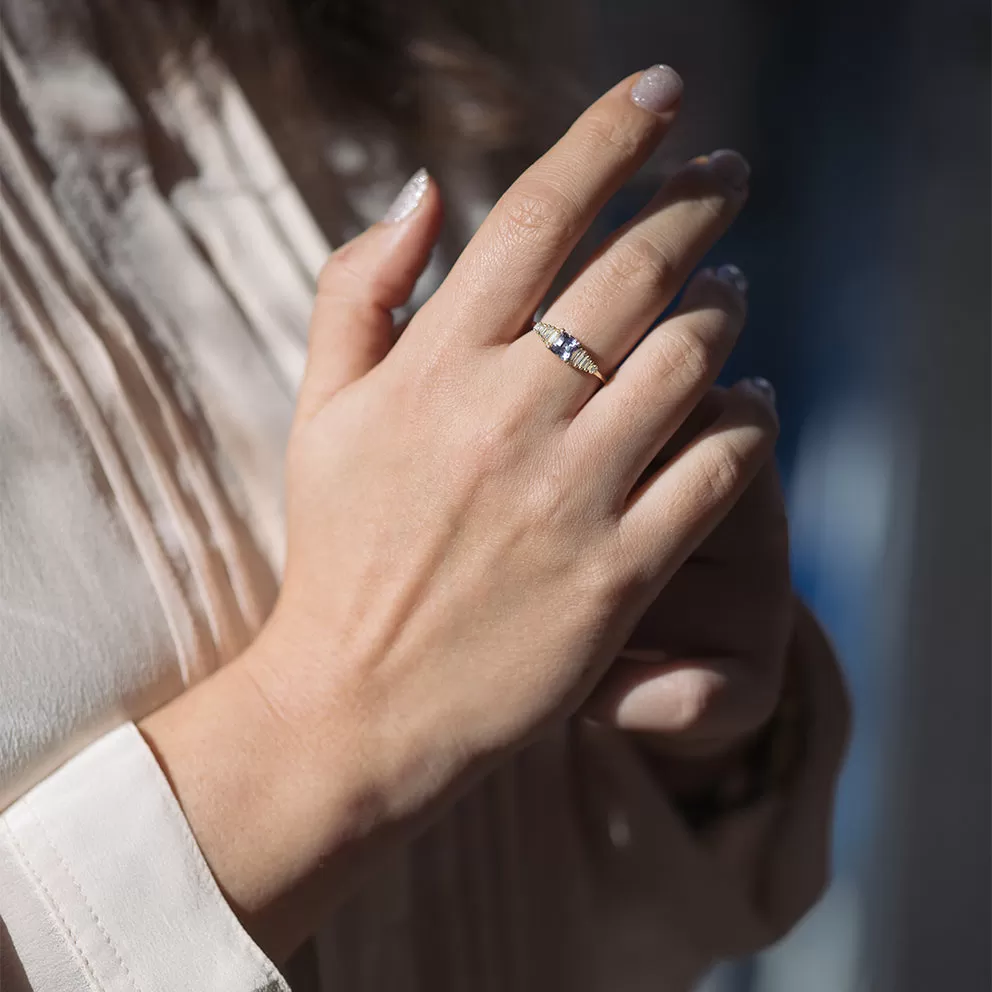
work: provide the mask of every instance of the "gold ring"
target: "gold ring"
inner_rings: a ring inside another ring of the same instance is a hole
[[[541,339],[547,348],[564,362],[581,371],[597,378],[604,385],[606,380],[595,362],[577,339],[562,328],[536,320],[532,328]]]

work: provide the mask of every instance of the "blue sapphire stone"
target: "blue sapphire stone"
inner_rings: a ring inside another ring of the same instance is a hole
[[[564,361],[569,362],[573,353],[581,347],[579,341],[570,335],[563,332],[558,335],[557,339],[552,340],[549,344],[549,349]]]

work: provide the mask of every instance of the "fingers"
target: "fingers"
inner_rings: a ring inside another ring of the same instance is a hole
[[[777,417],[766,397],[747,380],[727,391],[725,408],[714,424],[641,486],[618,521],[620,544],[633,582],[645,582],[650,589],[663,584],[727,513],[772,453],[778,429]]]
[[[588,714],[624,731],[662,736],[666,752],[696,757],[722,753],[760,727],[769,717],[775,706],[777,684],[747,660],[736,658],[704,658],[657,662],[645,661],[642,654],[629,655],[625,652],[614,663],[599,684],[584,708]]]
[[[490,343],[514,339],[550,287],[556,273],[600,209],[646,159],[673,120],[681,98],[682,84],[677,74],[667,67],[657,66],[623,80],[584,112],[555,146],[526,171],[501,198],[459,260],[435,299],[455,301],[476,328],[479,342]]]
[[[797,602],[797,618],[792,647],[792,661],[797,666],[805,712],[805,749],[799,775],[788,795],[782,818],[768,849],[773,852],[762,899],[766,914],[778,933],[783,933],[815,903],[829,879],[833,806],[837,784],[850,734],[850,704],[844,681],[832,649],[815,618],[803,604]]]
[[[678,293],[693,269],[735,218],[747,198],[749,168],[737,152],[719,151],[689,163],[667,182],[656,198],[642,213],[611,238],[551,306],[543,319],[554,325],[564,327],[576,335],[605,372],[612,372]],[[569,386],[577,402],[585,401],[597,384],[580,376],[563,377],[561,387]],[[520,346],[539,347],[541,342],[527,340]]]
[[[308,362],[298,402],[297,420],[308,421],[337,391],[365,374],[385,356],[394,341],[392,310],[406,302],[424,268],[440,230],[442,207],[436,185],[422,169],[404,187],[384,219],[332,253],[319,276],[316,299],[310,325]]]
[[[611,482],[628,492],[653,459],[703,397],[729,355],[743,326],[746,310],[746,283],[737,268],[725,265],[715,272],[708,270],[699,273],[687,289],[685,297],[676,313],[653,330],[621,367],[606,388],[600,389],[576,415],[571,429],[579,441],[590,448],[589,455],[609,473]]]

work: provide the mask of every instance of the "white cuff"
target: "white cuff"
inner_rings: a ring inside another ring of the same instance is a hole
[[[0,819],[0,939],[3,971],[13,988],[62,992],[289,992],[286,982],[241,926],[217,886],[162,771],[136,727],[129,723],[105,735],[47,778],[7,810]]]

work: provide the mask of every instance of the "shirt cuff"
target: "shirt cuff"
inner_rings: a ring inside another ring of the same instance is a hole
[[[219,992],[290,992],[286,982],[241,926],[213,878],[163,772],[136,727],[131,722],[103,736],[13,804],[0,819],[0,919],[5,955],[12,952],[26,988],[112,992],[173,992],[177,989]]]

